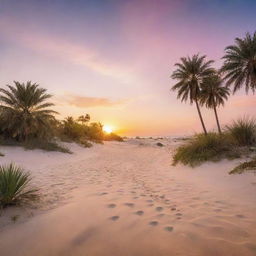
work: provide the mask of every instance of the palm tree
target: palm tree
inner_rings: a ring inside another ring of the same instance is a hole
[[[254,93],[256,86],[256,31],[253,35],[247,33],[244,39],[238,38],[235,39],[235,44],[229,46],[224,49],[226,53],[223,58],[224,59],[224,63],[221,69],[222,73],[224,74],[224,78],[226,81],[227,86],[233,85],[233,94],[243,86],[245,86],[246,94],[251,89]]]
[[[188,57],[184,57],[180,59],[182,63],[176,63],[177,69],[173,73],[171,77],[179,81],[172,88],[173,91],[178,91],[177,98],[180,98],[182,102],[189,100],[191,104],[196,103],[198,113],[205,135],[208,134],[202,117],[198,100],[199,100],[201,85],[204,78],[214,73],[214,69],[210,66],[213,62],[212,60],[208,61],[205,60],[206,56],[205,55],[201,56],[198,54],[192,56],[192,58]]]
[[[48,108],[54,105],[54,104],[45,101],[52,97],[51,95],[46,93],[46,89],[40,88],[38,84],[34,83],[33,85],[30,81],[25,84],[14,81],[14,86],[7,85],[7,89],[0,88],[0,100],[2,104],[0,107],[1,127],[2,131],[7,137],[11,137],[19,141],[26,141],[30,137],[40,137],[47,136],[51,130],[51,124],[55,119],[53,115],[58,113]]]
[[[78,117],[78,121],[82,123],[83,124],[84,124],[90,121],[90,115],[88,114],[84,115],[82,115]]]
[[[230,89],[225,86],[223,86],[223,81],[220,76],[216,73],[216,74],[210,76],[203,79],[202,87],[199,100],[201,104],[206,106],[208,108],[212,108],[214,111],[217,124],[219,133],[221,134],[221,129],[216,108],[221,105],[225,106],[224,105],[225,100],[227,100],[229,95],[230,95],[229,90]]]

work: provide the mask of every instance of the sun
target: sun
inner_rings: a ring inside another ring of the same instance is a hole
[[[113,132],[113,128],[112,127],[108,125],[104,125],[103,127],[103,131],[109,134]]]

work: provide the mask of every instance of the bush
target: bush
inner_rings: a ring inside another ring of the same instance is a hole
[[[4,207],[11,205],[16,204],[23,201],[33,200],[33,199],[37,198],[37,190],[28,188],[31,179],[29,173],[25,173],[21,168],[16,166],[12,164],[4,166],[0,166],[0,205]]]
[[[157,146],[161,147],[165,146],[161,143],[160,142],[156,143]]]
[[[238,145],[243,146],[249,146],[255,144],[256,140],[256,124],[255,119],[245,118],[247,117],[239,119],[236,121],[232,121],[234,122],[230,125],[226,127],[228,131],[237,143]]]
[[[109,133],[111,134],[105,134],[104,136],[104,140],[107,141],[116,141],[123,142],[124,141],[122,137],[114,133]]]
[[[186,144],[179,147],[176,151],[173,157],[173,166],[180,162],[186,165],[195,166],[201,163],[209,160],[212,161],[217,161],[221,159],[226,158],[232,159],[240,157],[239,151],[228,134],[224,134],[220,135],[215,133],[210,133],[206,136],[203,134],[196,135],[191,139]]]
[[[102,125],[99,123],[89,123],[91,124],[84,123],[80,123],[77,121],[75,121],[72,117],[68,117],[59,125],[57,135],[62,141],[66,141],[69,142],[73,141],[88,147],[92,146],[93,145],[87,141],[92,141],[98,143],[102,143],[104,136],[103,130],[102,129]]]

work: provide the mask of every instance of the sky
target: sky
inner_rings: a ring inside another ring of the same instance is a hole
[[[170,77],[174,69],[174,65],[180,58],[199,53],[206,55],[208,59],[215,60],[214,67],[221,67],[225,47],[234,43],[235,37],[243,37],[246,32],[253,33],[256,29],[256,1],[250,0],[114,0],[0,0],[0,86],[3,87],[16,81],[25,82],[30,80],[47,89],[53,96],[52,100],[55,104],[55,109],[60,113],[57,118],[61,119],[67,116],[77,117],[82,114],[90,114],[92,120],[111,126],[121,135],[134,136],[158,136],[190,134],[202,131],[195,106],[181,102],[176,99],[176,93],[169,90],[176,83]],[[251,94],[247,95],[242,90],[230,97],[224,108],[218,108],[221,124],[225,125],[234,119],[245,116],[253,116],[255,112],[256,98]],[[208,130],[217,129],[213,111],[202,108],[202,113]]]

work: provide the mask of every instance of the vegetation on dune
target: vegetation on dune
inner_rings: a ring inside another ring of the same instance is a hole
[[[116,141],[123,142],[124,140],[122,137],[112,132],[108,134],[104,134],[104,140],[107,141],[115,140]]]
[[[241,152],[232,139],[228,134],[224,134],[208,133],[208,135],[200,134],[196,135],[190,139],[187,143],[179,147],[176,151],[173,157],[173,166],[180,162],[185,165],[189,165],[193,167],[202,163],[206,161],[218,161],[224,158],[232,159],[241,157]]]
[[[256,169],[256,160],[255,158],[250,161],[246,161],[246,162],[240,164],[234,168],[228,173],[230,174],[241,174],[246,171],[255,171]]]
[[[188,57],[184,57],[180,59],[182,63],[177,63],[174,65],[178,68],[172,73],[172,78],[179,81],[171,89],[178,92],[177,97],[183,102],[189,101],[191,104],[195,103],[196,105],[199,117],[205,134],[207,134],[207,132],[201,112],[199,103],[201,88],[203,80],[211,75],[215,72],[211,66],[213,62],[212,60],[206,62],[206,56],[199,56],[198,54],[192,56],[192,58]]]
[[[256,142],[256,123],[254,119],[246,117],[244,117],[232,122],[232,124],[227,126],[227,129],[230,134],[239,146],[250,146],[255,144]]]
[[[58,128],[58,136],[64,141],[74,141],[86,147],[90,147],[93,145],[88,141],[91,141],[97,143],[102,143],[104,137],[104,133],[102,129],[102,125],[99,123],[94,123],[86,124],[85,122],[79,123],[79,121],[74,119],[73,117],[67,117],[66,119],[61,122]]]
[[[25,84],[14,81],[14,86],[8,85],[6,89],[0,88],[0,99],[1,103],[0,110],[0,142],[4,145],[16,145],[28,148],[38,148],[51,151],[67,152],[67,150],[53,141],[54,133],[54,128],[57,121],[54,116],[54,115],[58,113],[50,109],[54,104],[47,101],[53,96],[46,93],[46,89],[40,88],[38,84],[28,82]]]
[[[36,199],[38,196],[37,191],[38,190],[29,188],[31,179],[30,175],[28,172],[24,172],[21,168],[11,164],[3,166],[0,166],[0,206],[5,207],[9,205],[17,204],[22,202]]]
[[[30,81],[25,84],[14,81],[14,86],[7,85],[7,89],[0,88],[0,99],[1,103],[0,110],[0,116],[1,132],[3,137],[12,138],[17,141],[26,141],[32,138],[40,138],[44,139],[50,136],[51,129],[52,125],[55,120],[54,114],[58,113],[48,108],[53,106],[55,104],[46,101],[52,96],[46,93],[46,89],[40,88],[38,84],[32,84]]]
[[[243,87],[245,87],[246,94],[251,90],[254,94],[256,86],[256,32],[251,36],[248,32],[245,37],[235,39],[235,44],[225,48],[224,63],[219,71],[215,70],[211,67],[212,61],[205,61],[205,56],[194,55],[191,57],[181,58],[181,63],[174,64],[177,69],[172,73],[172,78],[179,81],[171,89],[178,92],[177,97],[184,101],[188,100],[192,103],[196,103],[197,109],[204,131],[204,135],[196,135],[185,144],[179,147],[174,154],[173,161],[174,165],[180,162],[186,165],[194,166],[209,160],[216,161],[225,158],[236,158],[250,151],[250,147],[256,145],[256,121],[252,118],[241,118],[233,122],[225,128],[225,132],[222,132],[217,111],[217,107],[224,106],[225,101],[227,101],[230,94],[228,89],[233,86],[233,94]],[[219,134],[213,133],[207,134],[199,106],[203,106],[214,109],[215,117]],[[254,163],[254,160],[240,165],[233,170],[238,173],[241,169],[252,167]]]
[[[65,153],[71,153],[68,149],[58,144],[58,140],[66,141],[70,142],[74,141],[86,147],[92,147],[92,142],[101,143],[105,140],[115,140],[122,141],[121,137],[115,134],[106,135],[103,131],[101,123],[90,122],[90,115],[87,114],[79,116],[77,120],[72,117],[67,117],[64,121],[59,121],[55,118],[56,112],[50,108],[54,106],[54,104],[47,101],[52,97],[52,96],[46,92],[46,89],[40,88],[38,84],[28,82],[25,84],[14,81],[14,86],[7,85],[7,88],[0,88],[0,99],[1,103],[0,108],[0,143],[3,145],[15,145],[22,146],[28,149],[32,149],[36,148],[51,151],[57,151]]]

